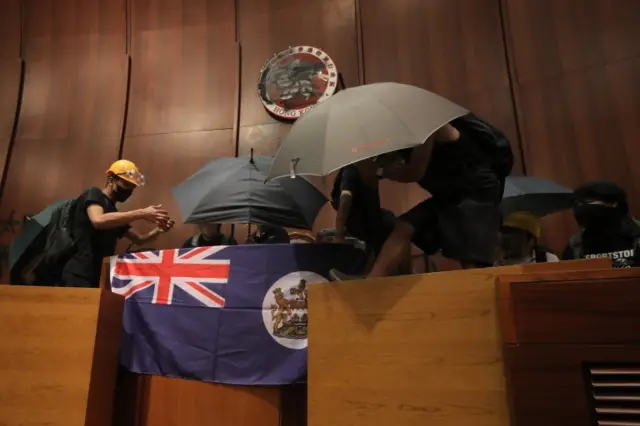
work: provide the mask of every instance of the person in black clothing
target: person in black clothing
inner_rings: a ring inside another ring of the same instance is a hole
[[[117,212],[116,203],[126,201],[132,194],[135,188],[145,183],[135,164],[127,160],[117,160],[107,171],[107,181],[102,189],[94,187],[88,189],[78,197],[73,208],[72,234],[76,241],[76,252],[61,270],[61,285],[68,287],[98,287],[103,259],[114,254],[116,243],[119,238],[126,237],[138,245],[150,242],[162,233],[171,229],[174,223],[169,217],[167,211],[158,205],[126,212]],[[157,224],[156,228],[148,233],[140,234],[129,225],[136,220],[144,220]]]
[[[221,233],[221,224],[203,224],[198,226],[200,231],[201,232],[186,240],[182,247],[185,248],[189,248],[213,246],[222,246],[237,245],[236,241],[232,236]]]
[[[436,132],[423,144],[413,149],[406,165],[396,162],[393,166],[385,168],[383,177],[401,182],[415,182],[433,195],[400,216],[368,276],[373,277],[388,276],[398,265],[412,240],[427,256],[441,250],[444,256],[458,260],[463,268],[492,266],[494,263],[501,219],[499,205],[502,195],[501,182],[485,155],[479,151],[472,138],[448,123]],[[352,279],[338,271],[332,269],[331,276],[333,280]]]
[[[346,233],[364,242],[371,262],[377,257],[383,245],[395,226],[396,217],[391,211],[381,208],[379,189],[379,170],[392,159],[391,155],[387,155],[372,159],[361,161],[342,168],[335,179],[331,195],[332,206],[337,210],[335,226],[336,232],[334,243],[344,243]]]
[[[571,238],[562,255],[562,260],[573,259],[582,259],[606,257],[610,258],[614,267],[625,268],[640,266],[640,224],[629,216],[629,209],[626,192],[615,183],[603,181],[594,181],[583,184],[574,191],[575,200],[573,210],[576,221],[582,229]]]
[[[247,242],[249,244],[290,244],[290,237],[287,231],[284,227],[272,225],[261,224],[257,226],[256,231],[248,237]]]

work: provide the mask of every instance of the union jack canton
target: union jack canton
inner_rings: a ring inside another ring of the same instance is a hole
[[[216,246],[132,253],[112,258],[110,266],[111,272],[111,287],[113,292],[122,295],[127,299],[161,305],[169,305],[174,304],[222,308],[225,304],[226,285],[228,281],[230,268],[230,260],[223,257],[226,246]]]

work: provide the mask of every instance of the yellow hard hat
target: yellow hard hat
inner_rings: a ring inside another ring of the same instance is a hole
[[[124,159],[115,161],[105,172],[106,176],[114,175],[137,186],[144,186],[145,182],[144,176],[140,172],[136,165],[131,161]]]
[[[541,222],[539,218],[530,212],[522,211],[517,211],[509,214],[503,221],[502,226],[519,229],[527,232],[534,236],[537,240],[540,236],[541,232]]]

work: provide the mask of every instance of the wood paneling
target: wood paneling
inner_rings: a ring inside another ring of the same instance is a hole
[[[2,12],[0,15],[0,39],[3,43],[0,43],[0,61],[7,59],[11,61],[20,58],[21,54],[21,0],[4,0],[2,3]]]
[[[551,426],[571,425],[586,426],[593,424],[589,406],[587,364],[607,364],[614,367],[636,362],[640,354],[640,334],[629,325],[637,322],[637,306],[640,295],[640,271],[636,268],[625,269],[523,274],[510,276],[504,275],[497,278],[499,316],[503,345],[505,371],[513,426],[530,426],[543,424]]]
[[[605,179],[617,181],[629,191],[632,211],[637,212],[640,207],[640,188],[637,183],[639,176],[634,160],[640,152],[635,143],[640,127],[637,117],[640,113],[640,84],[637,78],[640,67],[640,46],[634,41],[640,39],[640,4],[632,0],[609,1],[603,0],[570,0],[559,2],[551,0],[504,0],[504,4],[509,52],[514,64],[514,95],[519,113],[526,169],[529,174],[553,179],[565,185],[574,186],[589,179]],[[549,243],[558,251],[576,228],[571,215],[556,215],[549,221],[547,232]]]
[[[22,76],[24,63],[18,58],[6,59],[0,59],[0,177],[4,176],[5,167],[7,163],[15,121],[20,99],[20,90],[22,83]]]
[[[233,130],[235,113],[234,108],[237,89],[238,60],[235,42],[235,19],[233,2],[162,0],[131,0],[131,58],[132,65],[127,126],[122,157],[135,161],[146,177],[147,185],[139,189],[125,208],[131,209],[153,204],[164,204],[178,223],[182,221],[171,194],[171,189],[211,160],[235,155],[235,144]],[[179,247],[194,231],[194,227],[179,225],[176,229],[161,238],[151,246],[164,248]],[[146,224],[135,224],[143,230]]]
[[[640,345],[614,345],[526,344],[507,345],[504,350],[505,365],[508,365],[507,381],[511,399],[510,407],[512,418],[511,426],[538,426],[542,424],[546,426],[593,426],[590,412],[585,370],[585,363],[599,363],[618,364],[635,363],[640,357]]]
[[[162,377],[151,377],[148,384],[147,410],[143,424],[149,425],[178,426],[184,425],[213,424],[244,426],[279,426],[279,409],[280,403],[279,392],[266,387],[235,387],[190,380],[175,379]]]
[[[22,0],[23,20],[23,55],[26,60],[43,60],[55,58],[68,60],[84,56],[92,56],[104,54],[126,54],[126,8],[127,0]]]
[[[507,315],[502,318],[503,324],[514,332],[503,331],[503,341],[510,343],[640,343],[640,333],[626,325],[639,321],[637,307],[640,302],[640,271],[635,268],[610,270],[568,272],[539,275],[503,276],[498,278],[498,287],[501,300],[509,306]]]
[[[169,133],[181,133],[227,129],[233,128],[237,72],[237,60],[235,42],[234,10],[232,1],[180,0],[131,0],[131,42],[132,72],[127,137]]]
[[[52,426],[111,426],[111,421],[118,357],[118,341],[122,328],[123,299],[120,295],[96,289],[65,289],[57,288],[0,286],[0,378],[0,424],[10,426],[45,424]]]

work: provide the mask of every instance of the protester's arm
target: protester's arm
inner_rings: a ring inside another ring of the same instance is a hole
[[[358,171],[354,166],[349,166],[351,167],[344,168],[340,174],[340,180],[339,184],[340,190],[339,203],[335,221],[336,234],[335,238],[338,243],[344,240],[346,232],[346,224],[352,208],[354,192],[358,191],[361,184],[362,184],[360,175]]]
[[[124,235],[136,245],[141,245],[152,242],[161,234],[166,232],[170,230],[173,226],[175,222],[168,220],[154,229],[146,233],[141,233],[132,228],[128,227],[125,231]]]
[[[421,145],[412,150],[409,163],[404,165],[397,163],[384,169],[383,178],[406,183],[419,181],[423,176],[430,161],[435,142],[453,142],[459,139],[460,134],[451,124],[446,124],[432,135]]]
[[[161,228],[156,228],[146,233],[141,233],[132,228],[130,228],[126,231],[125,235],[130,241],[137,245],[141,245],[152,242],[163,232],[159,229]]]
[[[335,237],[337,241],[342,241],[345,237],[346,225],[347,219],[350,213],[352,204],[352,193],[347,190],[343,190],[340,195],[340,200],[335,223],[336,233]]]
[[[144,209],[140,209],[127,212],[119,212],[105,213],[103,207],[99,204],[88,201],[87,214],[94,228],[99,230],[112,229],[128,225],[137,220],[145,220],[158,223],[164,221],[169,221],[168,213],[160,205],[148,207]]]

